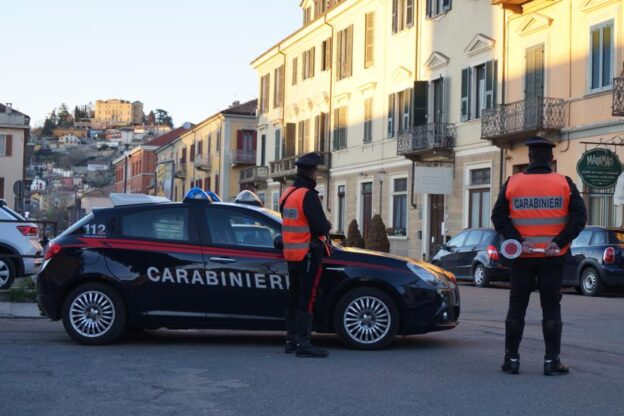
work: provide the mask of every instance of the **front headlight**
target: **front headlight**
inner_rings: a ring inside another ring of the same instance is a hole
[[[408,269],[421,279],[435,287],[440,288],[449,288],[450,284],[449,280],[452,280],[445,275],[428,270],[417,265],[413,263],[406,263]]]

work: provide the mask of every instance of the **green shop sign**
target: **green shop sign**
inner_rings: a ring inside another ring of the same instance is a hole
[[[587,185],[594,188],[607,188],[615,185],[619,176],[622,172],[622,165],[617,155],[610,150],[603,148],[595,148],[584,153],[577,164],[577,171],[583,182]]]

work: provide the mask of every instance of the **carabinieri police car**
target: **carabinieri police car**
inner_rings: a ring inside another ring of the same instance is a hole
[[[42,310],[52,320],[62,320],[67,333],[79,343],[94,345],[110,343],[118,339],[125,329],[186,328],[209,328],[251,330],[285,330],[284,313],[289,282],[286,263],[279,248],[281,221],[279,214],[267,209],[246,205],[211,201],[203,191],[197,190],[182,202],[174,203],[164,198],[133,194],[111,194],[112,208],[96,209],[52,241],[46,251],[44,265],[37,278],[38,299]],[[390,344],[397,334],[416,334],[455,328],[460,312],[459,294],[454,275],[428,263],[382,253],[357,249],[337,247],[332,256],[324,259],[322,276],[315,306],[315,328],[317,332],[336,333],[347,346],[360,349],[380,349]]]

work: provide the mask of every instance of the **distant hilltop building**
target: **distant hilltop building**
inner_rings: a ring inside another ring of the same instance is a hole
[[[139,101],[132,102],[118,99],[112,99],[108,100],[96,100],[94,124],[105,127],[138,124],[142,124],[144,115],[143,110],[143,103]]]

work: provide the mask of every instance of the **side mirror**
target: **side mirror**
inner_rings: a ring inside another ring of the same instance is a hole
[[[281,235],[277,235],[274,239],[274,248],[282,250],[283,248],[283,242],[282,237]]]
[[[445,243],[444,242],[441,246],[441,249],[446,251],[450,251],[450,247]]]

